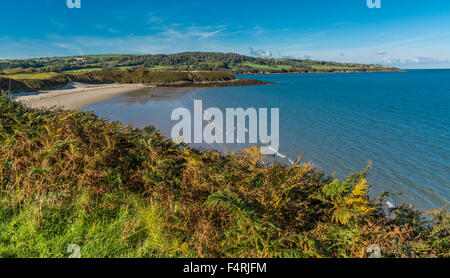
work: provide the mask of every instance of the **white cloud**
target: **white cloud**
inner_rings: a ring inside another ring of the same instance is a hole
[[[260,50],[262,49],[256,50],[251,47],[250,48],[250,54],[251,56],[255,56],[263,58],[268,58],[273,57],[272,52],[269,50]]]
[[[293,55],[284,55],[280,53],[279,56],[280,58],[289,59],[297,59],[299,58]]]
[[[411,58],[402,59],[390,58],[383,58],[383,62],[390,64],[406,65],[415,64],[442,64],[449,63],[450,61],[445,59],[441,59],[426,57],[415,57]]]
[[[429,57],[414,57],[410,58],[382,58],[383,64],[392,66],[405,67],[421,67],[425,66],[430,67],[438,67],[443,66],[450,65],[450,60],[446,59],[441,59]]]
[[[208,38],[220,33],[226,30],[227,30],[227,28],[223,28],[221,29],[216,31],[210,32],[205,33],[201,34],[201,38]]]

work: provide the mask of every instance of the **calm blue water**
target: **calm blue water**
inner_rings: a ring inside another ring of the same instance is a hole
[[[411,203],[422,209],[441,207],[449,202],[450,192],[450,70],[414,70],[401,73],[316,74],[308,75],[271,75],[251,76],[250,78],[276,82],[278,85],[243,87],[207,88],[194,90],[180,98],[167,100],[149,98],[147,93],[122,95],[112,100],[88,107],[87,110],[94,110],[100,115],[137,126],[152,124],[161,129],[168,135],[173,124],[170,120],[171,113],[174,108],[182,106],[192,109],[192,99],[203,99],[204,110],[210,107],[226,108],[249,107],[280,108],[280,151],[293,161],[301,153],[305,152],[304,161],[309,161],[329,174],[335,172],[338,178],[343,178],[352,172],[363,169],[369,160],[373,160],[373,167],[367,179],[373,186],[372,190],[375,195],[385,191],[404,194],[393,198],[393,202]],[[213,146],[220,150],[222,146]]]

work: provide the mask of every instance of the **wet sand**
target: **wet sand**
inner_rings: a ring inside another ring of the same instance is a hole
[[[172,101],[177,100],[184,96],[185,94],[194,89],[198,89],[199,88],[185,87],[159,87],[157,88],[146,88],[124,94],[124,98],[120,99],[120,103],[121,102],[129,104],[139,103],[144,104],[150,101],[154,103],[165,101]]]

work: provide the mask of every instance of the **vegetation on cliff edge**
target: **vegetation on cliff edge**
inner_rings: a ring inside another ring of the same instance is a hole
[[[204,151],[173,143],[152,127],[137,129],[101,119],[89,112],[33,110],[2,96],[0,103],[0,257],[67,257],[67,246],[75,244],[81,247],[81,257],[338,257],[368,257],[368,247],[375,244],[379,246],[383,257],[449,257],[449,215],[447,210],[437,210],[431,213],[433,225],[419,212],[410,207],[398,206],[390,210],[387,217],[381,205],[382,198],[373,200],[368,197],[369,186],[366,177],[368,169],[351,175],[343,181],[336,180],[300,160],[290,167],[279,163],[263,164],[258,147],[225,156],[214,151]]]
[[[32,78],[34,74],[21,76],[26,79],[20,79],[14,78],[15,74],[10,78],[5,78],[0,76],[0,90],[15,92],[46,90],[64,87],[70,82],[78,82],[92,84],[110,84],[114,83],[137,84],[142,83],[168,87],[187,86],[203,87],[214,86],[233,86],[256,85],[268,84],[270,83],[257,80],[247,79],[236,79],[231,73],[222,71],[198,72],[164,71],[155,71],[142,68],[135,70],[112,70],[90,71],[75,73],[62,73],[54,75],[43,76],[39,74],[43,78]]]
[[[295,73],[346,72],[400,71],[399,69],[380,65],[349,63],[342,63],[326,61],[317,61],[309,59],[265,58],[247,56],[233,53],[201,52],[186,52],[174,54],[142,55],[89,55],[83,56],[36,58],[19,60],[0,60],[0,74],[16,74],[37,73],[82,72],[86,70],[93,71],[100,70],[129,69],[144,68],[154,70],[210,71],[226,71],[237,74]]]

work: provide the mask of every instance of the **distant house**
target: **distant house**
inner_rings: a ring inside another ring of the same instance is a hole
[[[78,62],[84,63],[88,60],[86,58],[80,57],[75,57],[74,59]]]

